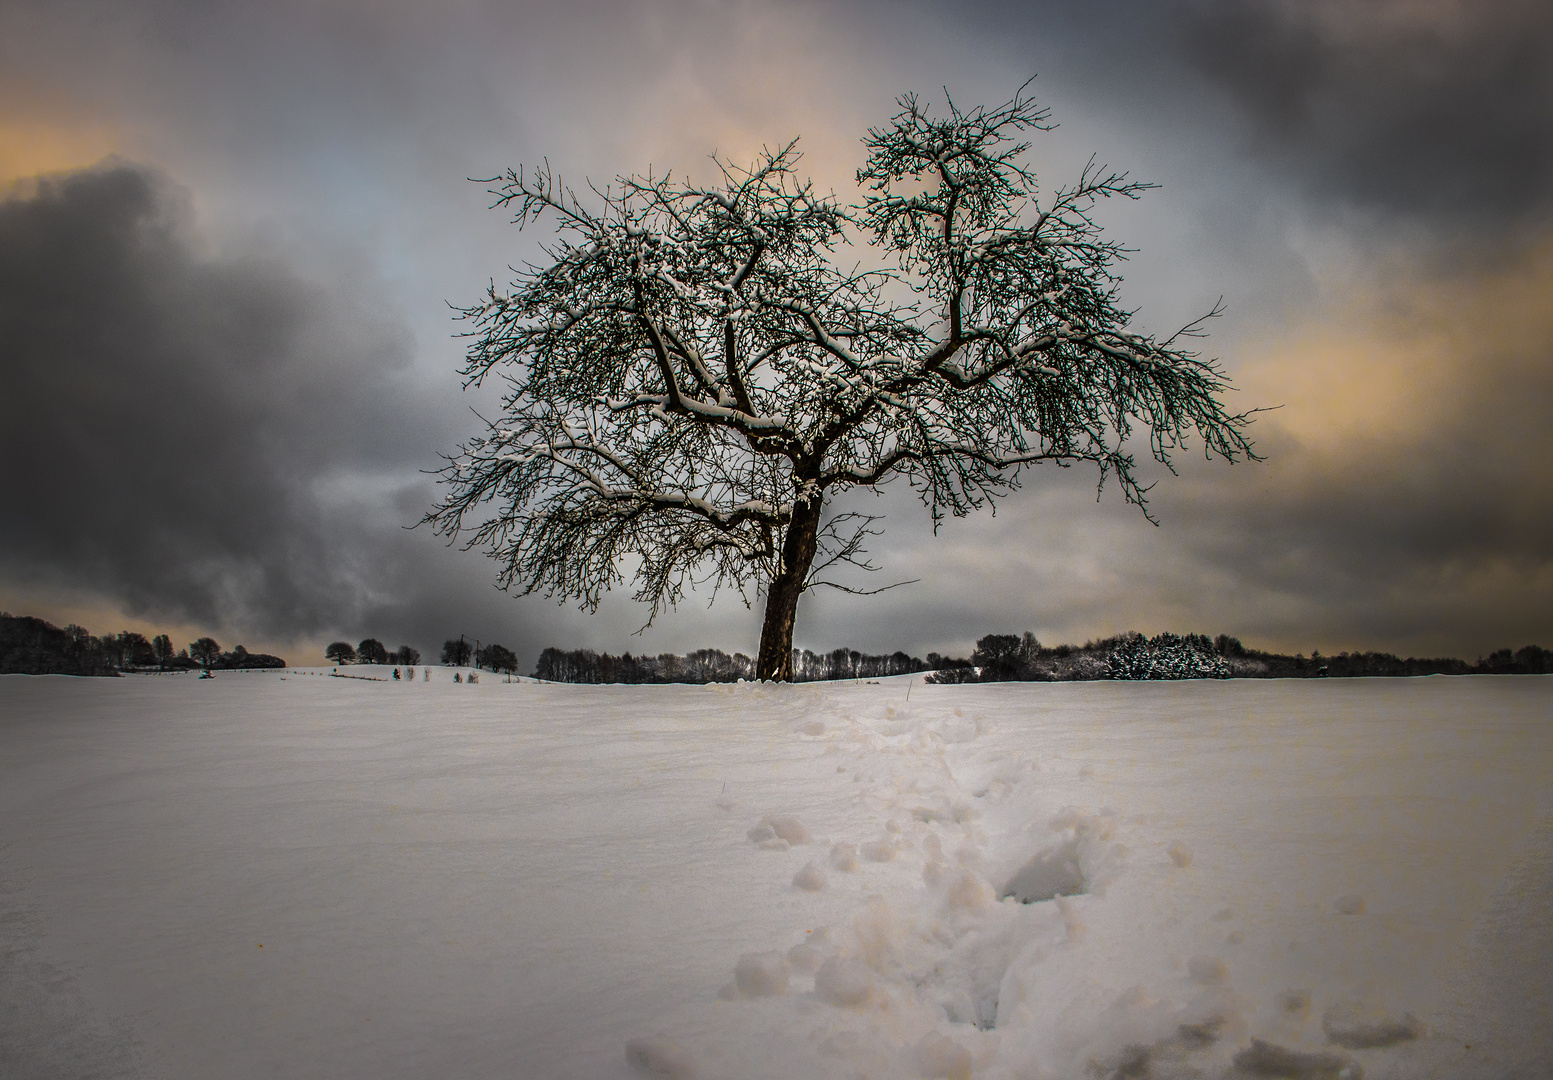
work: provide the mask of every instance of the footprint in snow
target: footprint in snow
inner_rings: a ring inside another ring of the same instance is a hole
[[[810,841],[810,832],[798,818],[788,815],[766,815],[756,826],[747,832],[748,838],[758,847],[764,850],[786,850],[790,847],[806,844]]]

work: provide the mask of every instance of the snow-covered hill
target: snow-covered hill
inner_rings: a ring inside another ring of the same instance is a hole
[[[309,1078],[944,1077],[1533,1077],[1553,1055],[1553,677],[1264,682],[924,685],[919,677],[869,684],[589,687],[483,680],[470,686],[435,668],[428,682],[352,681],[303,672],[99,679],[5,676],[0,692],[0,1076],[29,1077]]]

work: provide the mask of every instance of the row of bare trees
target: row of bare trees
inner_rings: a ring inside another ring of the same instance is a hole
[[[477,641],[471,643],[465,636],[444,642],[440,662],[445,666],[461,667],[470,666],[499,673],[515,674],[518,667],[517,655],[503,645],[493,643],[484,645]],[[413,667],[422,663],[421,652],[407,644],[390,651],[381,641],[368,637],[354,647],[343,641],[332,642],[325,650],[325,656],[332,663],[339,665],[355,664],[394,665]]]
[[[462,634],[459,639],[445,640],[440,661],[447,666],[470,666],[499,673],[516,674],[518,666],[518,658],[513,651],[502,645],[493,643],[482,646],[478,640],[472,643]]]
[[[548,647],[539,657],[535,677],[550,681],[582,683],[709,683],[756,679],[758,670],[756,660],[743,653],[728,654],[716,649],[700,649],[683,656],[670,653],[635,657],[628,652],[620,657],[585,649],[568,651]],[[845,648],[819,654],[806,650],[794,650],[792,661],[793,681],[815,681],[864,678],[869,679],[926,670],[930,665],[903,652],[874,656]]]
[[[366,638],[354,647],[343,641],[336,641],[326,647],[325,656],[331,662],[338,665],[351,664],[396,664],[413,667],[421,662],[421,653],[409,645],[402,645],[390,652],[381,641],[374,638]]]
[[[282,658],[262,653],[249,653],[241,643],[228,652],[214,639],[205,635],[177,650],[168,634],[159,634],[149,639],[143,634],[129,630],[98,636],[74,623],[61,629],[41,619],[0,613],[0,672],[109,675],[130,671],[157,671],[278,668],[287,666]]]

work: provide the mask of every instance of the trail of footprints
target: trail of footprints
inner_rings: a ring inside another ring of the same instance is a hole
[[[988,1033],[997,1027],[1004,976],[1017,955],[1057,947],[1085,932],[1066,899],[1090,892],[1090,872],[1106,864],[1112,846],[1111,815],[1065,810],[1049,823],[1055,838],[995,885],[984,861],[976,802],[1008,798],[1021,779],[1018,765],[982,763],[965,768],[968,792],[944,760],[944,747],[975,742],[982,722],[955,709],[953,715],[923,721],[894,706],[872,720],[831,709],[836,725],[809,718],[797,726],[795,735],[852,751],[858,765],[835,768],[865,790],[857,801],[871,816],[886,818],[873,838],[818,842],[802,819],[790,813],[768,813],[747,830],[748,841],[763,852],[814,846],[822,849],[793,875],[790,887],[801,893],[821,893],[836,875],[867,873],[870,865],[895,863],[909,852],[921,856],[921,887],[929,899],[914,912],[900,912],[879,896],[868,897],[848,926],[811,929],[790,948],[743,953],[717,995],[727,1001],[756,1001],[804,992],[831,1007],[863,1015],[926,1005],[927,1027],[936,1019]],[[1169,1077],[1280,1078],[1287,1080],[1362,1080],[1362,1067],[1343,1051],[1392,1047],[1425,1036],[1426,1028],[1411,1014],[1398,1018],[1360,1002],[1336,1002],[1321,1014],[1321,1028],[1332,1050],[1305,1052],[1246,1035],[1234,1016],[1213,1012],[1176,1024],[1169,1034],[1089,1058],[1086,1071],[1091,1080],[1164,1080]],[[966,1040],[929,1029],[921,1038],[886,1055],[851,1032],[831,1036],[820,1048],[825,1052],[863,1058],[887,1067],[866,1074],[969,1080],[981,1064]],[[637,1074],[668,1080],[693,1080],[700,1075],[694,1057],[672,1040],[662,1036],[629,1041],[625,1056]],[[1212,957],[1193,957],[1186,966],[1192,981],[1211,989],[1229,978],[1225,964]],[[1299,1022],[1310,1013],[1310,993],[1293,989],[1279,996],[1278,1008]],[[1241,1044],[1217,1070],[1204,1072],[1203,1054],[1233,1035]],[[1165,853],[1177,869],[1190,867],[1192,855],[1177,842]],[[1339,913],[1363,913],[1363,898],[1346,895],[1333,904]],[[733,800],[718,800],[724,810],[737,809]],[[997,1075],[1023,1075],[995,1066]]]

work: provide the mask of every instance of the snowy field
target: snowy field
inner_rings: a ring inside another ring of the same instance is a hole
[[[353,681],[300,672],[102,679],[0,676],[0,1073],[6,1080],[140,1077],[176,1080],[467,1078],[1133,1078],[1205,1077],[1530,1078],[1553,1074],[1553,677],[1152,684],[1017,684],[935,687],[905,677],[868,685],[623,687],[454,682],[435,668],[430,682]]]

